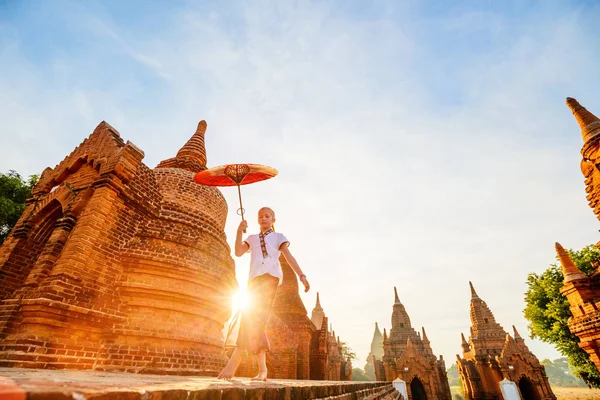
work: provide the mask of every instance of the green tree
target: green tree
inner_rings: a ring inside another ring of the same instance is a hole
[[[583,380],[572,375],[566,358],[560,358],[553,361],[545,358],[541,363],[544,367],[550,383],[552,386],[565,387],[585,387],[585,383]]]
[[[450,387],[453,395],[453,399],[464,399],[464,392],[457,365],[453,363],[447,370],[447,376]]]
[[[342,357],[346,360],[350,359],[349,360],[351,361],[356,359],[356,353],[352,351],[352,350],[349,345],[345,342],[341,342],[342,346]]]
[[[447,371],[447,376],[449,383],[450,386],[462,386],[462,382],[461,382],[457,366],[458,365],[454,364],[448,368]]]
[[[556,264],[551,264],[549,268],[540,274],[530,273],[527,279],[528,288],[525,294],[525,300],[526,306],[524,310],[525,317],[529,322],[528,326],[531,337],[553,344],[561,354],[567,358],[574,374],[584,380],[589,387],[600,388],[600,374],[586,352],[579,347],[579,338],[571,333],[567,325],[568,318],[572,316],[567,299],[558,291],[563,285],[563,278],[561,267]],[[567,250],[571,258],[581,271],[587,274],[591,272],[600,258],[600,250],[594,244],[577,251]]]
[[[5,174],[0,172],[0,244],[2,244],[20,217],[25,207],[25,200],[31,196],[32,187],[38,182],[38,177],[35,175],[30,176],[28,181],[24,181],[20,175],[12,170]]]
[[[352,371],[352,381],[371,381],[372,379],[368,377],[362,369],[358,368],[353,368]]]

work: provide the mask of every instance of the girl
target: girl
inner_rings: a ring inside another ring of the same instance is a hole
[[[249,236],[242,242],[242,233],[248,226],[247,221],[242,221],[237,230],[235,249],[235,255],[239,257],[250,250],[251,256],[248,289],[248,293],[252,301],[252,305],[234,318],[230,326],[225,345],[235,348],[227,364],[217,377],[221,379],[229,379],[233,377],[240,364],[244,349],[257,356],[259,369],[258,375],[252,379],[267,381],[266,352],[270,350],[269,343],[265,330],[269,314],[277,288],[281,283],[283,275],[279,259],[281,253],[299,277],[306,291],[311,287],[296,260],[289,251],[289,242],[283,234],[274,232],[275,214],[269,207],[262,207],[258,213],[258,221],[260,228],[260,233]]]

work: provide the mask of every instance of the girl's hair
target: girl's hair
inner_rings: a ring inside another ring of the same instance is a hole
[[[274,220],[275,218],[275,212],[269,207],[263,207],[257,212],[259,213],[264,210],[270,212]],[[273,224],[271,227],[272,231],[275,232],[275,228]]]

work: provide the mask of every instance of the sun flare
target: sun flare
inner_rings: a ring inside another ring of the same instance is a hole
[[[234,313],[240,310],[243,310],[249,305],[250,301],[247,291],[241,288],[233,295],[232,300],[232,309],[233,313]]]

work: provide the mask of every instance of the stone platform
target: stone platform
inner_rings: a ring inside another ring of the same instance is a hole
[[[0,400],[82,400],[86,399],[101,400],[174,400],[179,399],[202,400],[239,400],[243,399],[264,400],[294,400],[317,399],[343,400],[374,399],[395,399],[399,396],[390,382],[351,382],[284,380],[273,379],[266,382],[256,382],[246,378],[236,378],[230,381],[224,381],[211,377],[136,374],[92,371],[47,370],[11,368],[0,368]]]

